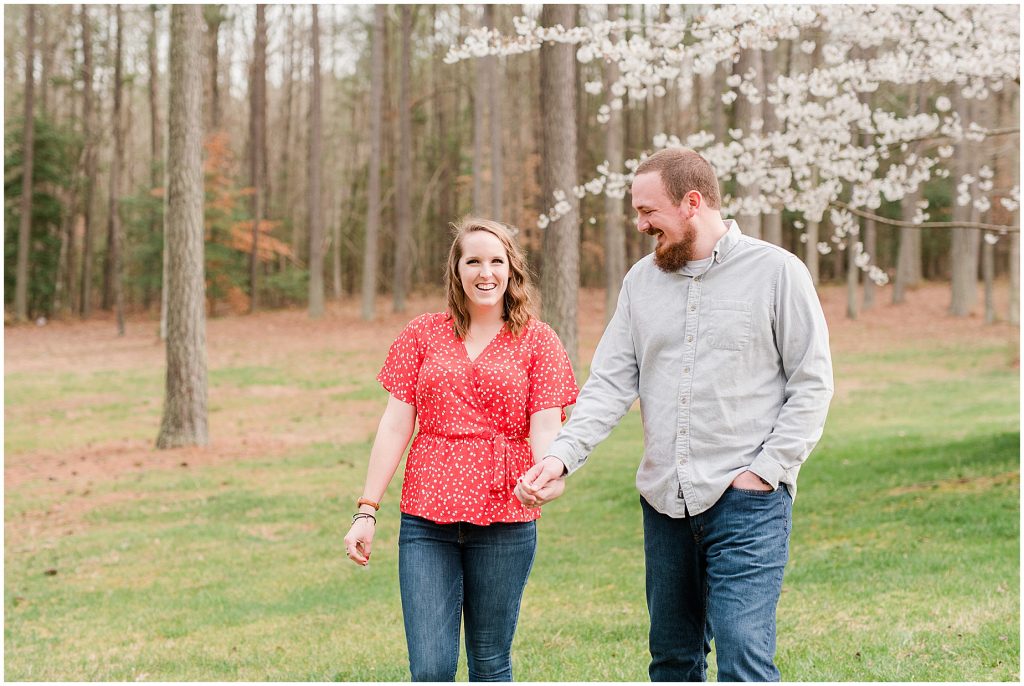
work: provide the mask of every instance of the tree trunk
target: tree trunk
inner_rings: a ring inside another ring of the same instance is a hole
[[[411,105],[410,101],[412,53],[412,10],[410,5],[404,3],[400,8],[400,37],[401,47],[399,68],[398,121],[399,126],[398,149],[399,158],[396,173],[396,213],[395,254],[393,288],[393,312],[398,313],[405,312],[411,272],[412,232],[412,155]]]
[[[951,230],[952,234],[951,247],[951,260],[952,272],[950,313],[955,316],[968,316],[977,302],[977,282],[980,232],[976,229],[956,228]],[[964,140],[956,145],[953,184],[959,184],[963,176],[974,171],[972,146],[968,141]],[[965,130],[970,120],[970,105],[960,93],[958,87],[954,87],[953,99]],[[966,222],[970,220],[972,203],[962,206],[954,198],[953,215],[953,222]]]
[[[1009,291],[1008,322],[1014,325],[1019,325],[1020,321],[1020,236],[1019,232],[1013,232],[1008,237],[1010,249],[1009,254]],[[1020,226],[1020,213],[1018,209],[1013,214],[1013,225]]]
[[[982,241],[981,250],[982,250],[981,261],[984,289],[984,320],[986,324],[993,324],[996,320],[996,316],[994,298],[994,288],[995,264],[994,245],[988,241],[986,235],[986,239]]]
[[[625,239],[625,217],[623,211],[623,197],[610,197],[606,192],[604,197],[605,213],[605,323],[610,320],[615,311],[622,280],[626,272]],[[624,169],[624,135],[622,110],[612,110],[607,124],[605,143],[609,172],[622,173]],[[606,92],[619,77],[619,69],[616,61],[607,60],[604,67],[605,88]],[[607,5],[608,21],[617,21],[620,15],[619,7],[615,5]],[[614,42],[617,36],[608,36]]]
[[[219,83],[219,30],[225,18],[223,11],[223,5],[215,4],[202,6],[204,18],[207,28],[207,61],[208,77],[206,81],[207,99],[206,111],[207,115],[206,130],[210,132],[218,131],[220,125],[221,115]]]
[[[820,222],[814,221],[807,221],[806,229],[805,233],[806,237],[805,253],[804,258],[805,265],[810,273],[813,285],[816,287],[820,284],[820,255],[817,246],[819,240]],[[817,169],[813,169],[811,185],[813,187],[817,186],[818,182],[819,174]]]
[[[1011,232],[1007,238],[1009,242],[1009,294],[1007,320],[1010,324],[1019,325],[1020,319],[1020,232]],[[1020,151],[1018,134],[1016,143],[1009,146],[1009,154],[1005,156],[1010,182],[1019,187],[1020,181]],[[1019,86],[1011,88],[1012,92],[1004,92],[1001,96],[1001,100],[1007,111],[1006,122],[1019,122]],[[1010,214],[1010,224],[1020,227],[1020,212],[1019,207]]]
[[[919,279],[915,281],[914,276],[920,274],[920,229],[901,227],[899,233],[897,264],[893,288],[892,303],[897,304],[905,302],[907,288],[914,288],[919,283]],[[920,189],[907,194],[901,199],[901,219],[905,221],[911,221],[916,213],[916,205],[920,198]]]
[[[281,155],[278,167],[276,190],[277,204],[274,216],[283,217],[288,213],[291,182],[290,162],[291,146],[291,105],[294,101],[295,29],[295,6],[288,7],[287,38],[287,49],[283,74],[285,96],[282,101],[280,115],[283,125]],[[291,249],[296,256],[299,252],[298,229],[293,224],[291,238]]]
[[[122,337],[125,333],[122,273],[122,231],[120,213],[121,179],[124,156],[123,104],[123,10],[121,5],[115,5],[115,13],[117,26],[115,43],[113,126],[114,150],[112,157],[108,201],[107,267],[106,272],[105,307],[114,306],[116,316],[118,335]]]
[[[776,245],[783,246],[783,230],[782,213],[780,208],[773,207],[772,211],[762,216],[761,221],[762,234],[761,238]],[[762,97],[767,98],[769,94],[769,87],[778,81],[778,51],[761,52],[761,81],[760,85]],[[763,131],[766,135],[779,129],[779,125],[775,112],[775,107],[766,102],[762,105]]]
[[[34,162],[34,72],[35,50],[35,5],[26,5],[26,53],[22,180],[16,272],[15,303],[15,319],[20,322],[26,322],[28,317],[29,253],[31,244]]]
[[[498,56],[483,58],[491,61],[488,83],[490,92],[489,105],[491,142],[490,147],[491,175],[491,199],[490,218],[500,222],[504,220],[503,193],[503,149],[502,142],[503,120],[503,100],[502,96],[504,84]],[[484,8],[485,26],[496,27],[495,4],[486,4]]]
[[[846,310],[847,318],[853,320],[857,319],[858,313],[858,296],[859,276],[860,270],[856,263],[856,259],[860,252],[859,236],[848,235],[846,239],[846,248],[845,252],[846,262],[847,307]]]
[[[454,121],[457,116],[453,111],[453,101],[457,98],[455,85],[446,77],[450,68],[443,63],[444,53],[444,46],[439,40],[435,45],[434,61],[432,66],[438,90],[435,100],[437,136],[439,147],[439,155],[436,163],[440,170],[436,202],[438,226],[433,228],[435,232],[440,233],[440,228],[454,220],[455,210],[454,185],[452,178],[457,172],[457,167],[453,166],[453,150],[457,153]],[[430,263],[435,263],[434,257],[438,258],[437,264],[443,261],[442,250],[442,242],[439,235],[437,240],[431,241],[432,249]],[[438,5],[432,5],[433,26],[436,33],[438,24]],[[432,275],[428,280],[433,284],[435,280]]]
[[[579,285],[579,217],[578,202],[572,191],[577,179],[577,146],[575,85],[575,49],[570,43],[543,44],[540,50],[540,93],[543,100],[543,185],[543,210],[547,209],[554,200],[554,192],[564,193],[568,211],[544,229],[542,245],[544,258],[541,279],[543,318],[554,329],[568,353],[574,367],[578,370],[577,305]],[[546,26],[562,25],[569,29],[573,26],[574,10],[573,5],[544,5],[541,14],[541,25]]]
[[[40,62],[40,69],[38,107],[41,117],[48,118],[50,93],[49,83],[53,69],[52,39],[53,29],[49,21],[49,7],[41,4],[36,10],[39,22]]]
[[[88,6],[83,4],[80,8],[83,52],[83,140],[85,148],[85,176],[82,203],[84,222],[80,292],[79,313],[82,318],[87,318],[91,313],[91,292],[93,252],[92,213],[97,165],[93,126],[93,81],[91,25],[88,12]]]
[[[488,82],[492,77],[494,57],[488,56],[473,60],[475,78],[472,98],[473,110],[473,154],[472,167],[473,173],[472,196],[472,213],[477,216],[486,216],[488,212],[484,205],[484,184],[483,180],[484,166],[484,151],[486,131],[485,108],[487,100]]]
[[[150,190],[160,187],[160,170],[163,153],[159,133],[158,96],[158,58],[157,54],[158,26],[157,15],[158,7],[150,4],[150,31],[147,45],[149,69],[148,89],[150,118]],[[157,212],[152,209],[149,219],[149,227],[150,235],[154,237],[159,233]],[[151,298],[151,288],[147,285],[144,289],[144,305],[148,309]]]
[[[264,179],[266,147],[266,60],[267,32],[265,14],[265,5],[259,4],[256,7],[256,28],[254,40],[254,53],[250,84],[250,181],[254,189],[252,204],[252,241],[249,268],[250,266],[250,313],[256,312],[259,306],[259,247],[260,225],[265,215]]]
[[[713,78],[712,99],[712,132],[715,137],[715,142],[726,144],[727,115],[722,97],[729,88],[726,82],[728,75],[728,67],[722,62],[718,62],[715,67]]]
[[[318,8],[315,4],[311,6],[312,16],[312,46],[313,50],[312,79],[312,88],[310,104],[310,125],[308,163],[307,203],[309,220],[309,317],[314,318],[322,317],[324,310],[324,295],[323,266],[324,246],[320,192],[321,178],[321,158],[322,136],[320,54],[320,32],[318,14]]]
[[[863,228],[864,236],[864,250],[870,257],[872,263],[878,266],[877,239],[877,226],[875,220],[871,219],[865,219]],[[873,280],[865,274],[863,281],[863,299],[862,306],[864,310],[872,309],[875,303],[876,289],[876,285]]]
[[[383,48],[387,7],[379,4],[374,6],[374,24],[372,38],[370,112],[370,151],[367,199],[367,213],[362,280],[362,293],[361,314],[363,319],[369,321],[375,319],[375,302],[378,268],[378,248],[381,213],[381,150],[383,128],[381,119],[384,79],[384,61]]]
[[[208,441],[207,416],[207,379],[204,302],[205,298],[202,148],[202,80],[200,68],[200,52],[201,10],[197,5],[172,5],[171,10],[168,157],[168,210],[167,225],[169,256],[167,365],[164,411],[156,446],[161,449],[192,445],[206,445]]]
[[[741,93],[734,103],[734,115],[735,126],[743,131],[743,137],[751,135],[753,120],[762,118],[762,107],[760,103],[754,104]],[[754,85],[763,97],[764,87],[760,66],[760,52],[752,49],[743,49],[739,61],[735,64],[734,74],[743,76],[745,81],[747,72],[753,70],[755,74]],[[737,213],[738,223],[743,233],[754,238],[761,238],[761,211],[745,211],[742,207]],[[736,183],[736,197],[746,204],[756,202],[760,195],[760,187],[758,183],[742,184]]]

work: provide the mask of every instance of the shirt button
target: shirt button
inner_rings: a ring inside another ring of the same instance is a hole
[[[695,281],[701,282],[700,281],[702,280],[702,276],[699,275],[695,277]]]
[[[687,342],[691,342],[693,341],[693,337],[694,336],[690,335],[688,336],[687,337]]]
[[[684,436],[687,434],[687,430],[685,429],[681,429],[680,431],[680,435]]]
[[[685,396],[681,398],[681,404],[687,404],[688,400]]]
[[[696,307],[695,305],[690,305],[689,310],[692,311],[690,312],[695,311]]]
[[[683,370],[684,374],[688,374],[690,370],[690,368],[685,366]]]

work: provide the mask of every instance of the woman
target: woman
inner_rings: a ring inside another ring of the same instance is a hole
[[[408,456],[400,503],[399,572],[404,620],[412,677],[416,681],[454,681],[458,659],[460,620],[464,618],[470,681],[512,680],[510,652],[522,595],[535,555],[537,509],[525,508],[512,493],[518,478],[543,457],[565,418],[562,409],[575,401],[578,390],[567,354],[552,329],[530,315],[531,287],[524,257],[500,223],[469,217],[458,225],[447,263],[447,312],[422,315],[412,321],[394,342],[377,380],[391,393],[371,451],[364,491],[345,541],[347,556],[361,566],[369,562],[377,509],[418,421],[420,427]],[[548,497],[561,493],[565,482],[552,482]]]

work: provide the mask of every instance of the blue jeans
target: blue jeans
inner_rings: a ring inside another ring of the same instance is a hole
[[[675,519],[657,512],[641,497],[643,511],[647,601],[651,621],[649,642],[652,659],[649,670],[651,681],[705,681],[711,639],[715,640],[719,681],[779,681],[781,676],[774,663],[777,609],[788,551],[793,501],[784,485],[774,491],[766,492],[729,488],[712,508],[698,515]]]
[[[458,662],[460,621],[464,616],[469,676],[470,681],[512,681],[511,648],[523,592],[535,555],[537,538],[535,522],[494,524],[482,526],[465,523],[440,524],[415,516],[402,514],[399,541],[399,573],[404,620],[412,681],[454,681]]]

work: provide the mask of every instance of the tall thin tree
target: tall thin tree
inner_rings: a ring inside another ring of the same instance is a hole
[[[197,5],[172,5],[171,13],[168,136],[168,210],[167,225],[170,263],[168,290],[169,295],[166,381],[163,417],[156,444],[159,449],[190,445],[204,445],[208,442],[205,310],[202,142],[202,78],[200,70],[201,10]]]
[[[309,122],[310,129],[308,151],[307,213],[309,218],[309,294],[308,313],[311,318],[320,318],[324,312],[324,291],[323,268],[324,247],[323,224],[321,205],[321,159],[322,137],[321,96],[320,34],[318,6],[314,4],[311,8],[312,12],[312,89],[310,101]]]
[[[35,5],[26,5],[26,22],[25,83],[22,177],[15,292],[15,316],[17,321],[23,322],[28,319],[29,254],[32,223],[33,195],[35,118],[34,103],[35,19]]]
[[[117,322],[118,335],[123,336],[125,332],[122,271],[122,247],[123,241],[120,211],[121,186],[124,155],[123,72],[124,14],[122,5],[115,5],[114,10],[116,25],[114,61],[113,106],[112,112],[114,149],[111,160],[108,194],[107,248],[105,262],[104,309],[114,308]]]
[[[207,91],[207,120],[206,129],[212,132],[220,128],[221,114],[219,79],[219,46],[220,28],[226,18],[224,12],[224,5],[214,4],[210,5],[203,5],[203,17],[207,27],[207,48],[206,52],[207,60],[208,78],[204,84]]]
[[[609,321],[615,310],[623,277],[626,271],[625,215],[623,209],[623,198],[606,194],[604,198],[605,212],[605,321]],[[609,171],[620,173],[624,171],[624,135],[622,109],[611,109],[605,133],[605,150]],[[605,87],[609,89],[619,79],[619,68],[616,60],[606,60],[604,68]],[[616,22],[621,14],[618,5],[611,4],[607,6],[607,21]],[[617,37],[609,36],[609,40],[616,41]]]
[[[968,316],[977,302],[977,284],[980,247],[980,232],[973,228],[953,228],[951,232],[950,256],[951,264],[951,296],[950,313],[955,316]],[[955,146],[954,177],[957,184],[976,168],[975,161],[975,148],[965,138]],[[971,120],[972,105],[960,92],[960,88],[954,85],[952,98],[961,122],[966,126]],[[954,199],[953,216],[953,223],[967,223],[971,220],[972,202],[962,205]]]
[[[83,210],[83,239],[79,311],[80,317],[87,318],[91,313],[92,270],[93,252],[93,208],[97,162],[96,147],[94,141],[94,131],[92,37],[91,24],[87,5],[82,4],[80,10],[83,56],[83,108],[82,113],[85,162],[85,177],[83,185],[83,197],[81,203]]]
[[[545,43],[540,50],[540,92],[544,99],[542,135],[543,146],[542,179],[544,211],[554,203],[556,193],[565,198],[558,202],[567,206],[559,218],[549,224],[544,231],[542,245],[544,258],[541,279],[543,319],[551,325],[565,347],[574,366],[578,369],[577,303],[579,286],[579,214],[578,201],[572,191],[576,183],[577,138],[576,121],[575,74],[576,60],[574,46],[564,43]],[[573,25],[575,10],[573,5],[544,5],[541,14],[541,25],[546,26],[562,25],[568,28]]]
[[[491,77],[492,67],[495,57],[487,56],[473,61],[474,81],[472,95],[473,119],[473,142],[472,165],[473,174],[472,189],[472,212],[480,217],[489,213],[485,206],[484,185],[486,126],[486,107],[488,91],[488,81]]]
[[[155,189],[161,186],[161,169],[163,156],[162,143],[160,137],[160,127],[158,101],[158,76],[159,72],[157,48],[158,36],[158,5],[150,5],[150,30],[147,42],[149,76],[148,87],[150,118],[150,188]],[[158,224],[158,213],[155,208],[150,211],[149,222],[150,235],[155,237],[160,231]],[[148,307],[151,295],[150,289],[147,284],[144,294],[144,304]]]
[[[260,226],[265,214],[265,181],[264,177],[266,145],[266,57],[267,35],[265,12],[266,5],[258,4],[256,8],[256,23],[253,60],[250,78],[250,181],[253,187],[252,213],[253,217],[250,262],[250,312],[257,311],[259,300],[259,248]]]
[[[490,138],[491,186],[491,199],[490,218],[503,222],[503,187],[504,183],[502,134],[503,130],[503,111],[502,98],[504,83],[498,56],[483,58],[491,61],[490,74],[488,81],[489,95],[488,102]],[[497,27],[495,12],[500,5],[486,4],[484,8],[484,25],[493,28]]]
[[[367,213],[363,259],[361,316],[365,320],[374,320],[378,267],[378,249],[381,214],[381,153],[383,126],[381,115],[383,97],[384,63],[383,45],[385,38],[386,5],[377,4],[374,8],[374,21],[371,54],[370,131],[370,152],[367,194]]]
[[[396,206],[395,256],[393,286],[393,311],[397,313],[405,311],[411,273],[412,231],[412,162],[411,89],[412,43],[413,21],[411,5],[403,4],[400,8],[400,35],[401,45],[398,105],[399,138],[398,143],[399,162],[396,171]]]

